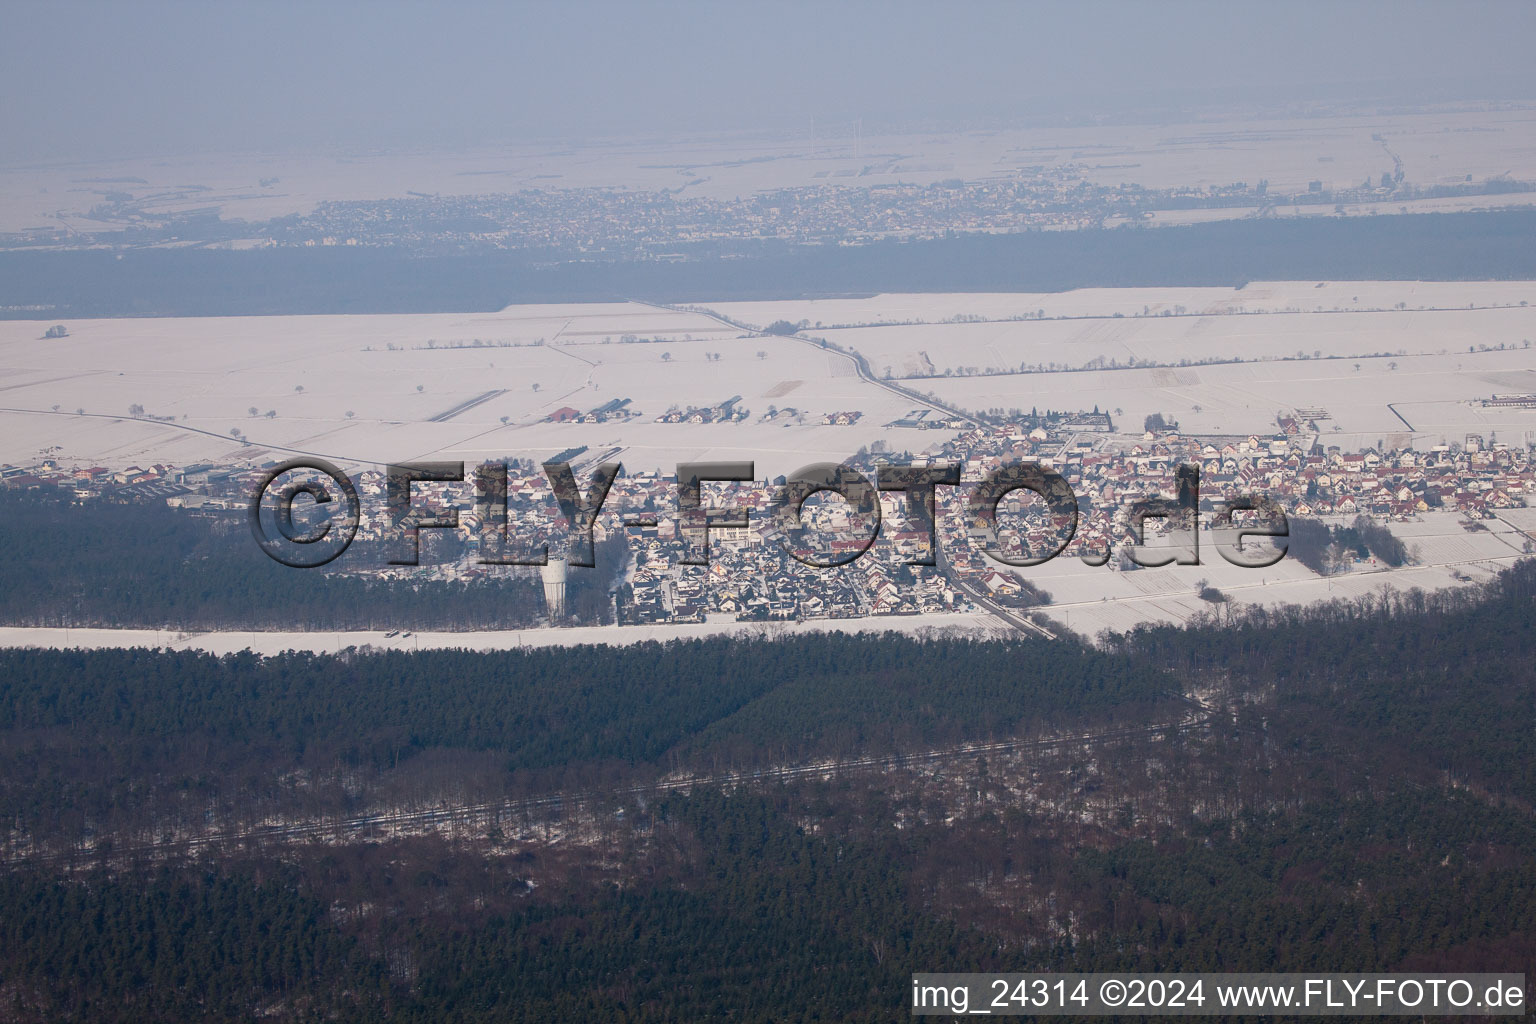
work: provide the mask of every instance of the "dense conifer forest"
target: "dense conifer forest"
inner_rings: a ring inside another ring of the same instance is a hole
[[[359,541],[335,565],[364,570],[351,575],[294,569],[268,559],[252,539],[244,513],[192,514],[171,511],[156,502],[75,501],[62,491],[44,490],[0,493],[0,589],[0,622],[12,625],[133,627],[187,630],[229,629],[382,630],[393,628],[457,630],[524,628],[546,622],[544,599],[536,568],[496,567],[494,574],[475,580],[392,580],[383,575],[386,556]],[[614,619],[608,590],[622,557],[611,548],[599,547],[597,568],[572,572],[567,584],[567,613],[572,623],[602,624]],[[423,566],[432,564],[437,546],[450,543],[437,531],[423,531]]]
[[[0,657],[0,780],[7,862],[0,884],[0,1018],[23,1020],[449,1019],[470,1020],[902,1020],[912,970],[1147,969],[1536,970],[1536,673],[1536,563],[1523,563],[1485,589],[1246,614],[1229,623],[1138,630],[1096,648],[1070,643],[819,636],[475,655],[465,652],[224,657],[148,651],[9,652]],[[443,815],[427,828],[390,825],[395,811]],[[456,808],[506,804],[506,814],[447,820]],[[318,825],[290,835],[269,830],[273,821]]]

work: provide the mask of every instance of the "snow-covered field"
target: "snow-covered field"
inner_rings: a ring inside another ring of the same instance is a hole
[[[775,475],[817,459],[842,460],[911,404],[857,380],[844,360],[788,338],[747,338],[707,317],[632,304],[514,307],[496,314],[72,320],[67,339],[41,340],[45,323],[0,322],[0,461],[25,465],[49,454],[67,466],[262,460],[301,450],[356,464],[439,458],[468,461],[512,457],[545,457],[575,445],[626,448],[622,457],[633,469],[665,468],[690,459],[758,459]],[[671,407],[714,406],[737,395],[752,417],[740,424],[658,424],[653,420]],[[584,413],[615,398],[630,398],[636,419],[598,424],[546,422],[552,411],[568,407]],[[863,429],[820,425],[822,414],[851,409],[864,412]],[[758,422],[771,404],[804,412],[804,422]],[[134,405],[163,420],[129,416]],[[453,410],[484,395],[485,400],[456,414]],[[230,435],[234,429],[251,439],[245,446]],[[662,340],[623,344],[624,336]]]
[[[459,460],[548,456],[569,447],[618,448],[631,469],[665,468],[687,460],[751,459],[770,477],[818,460],[838,461],[877,439],[917,452],[941,439],[940,433],[886,427],[914,404],[854,375],[847,360],[791,338],[746,336],[705,315],[621,303],[514,307],[493,314],[125,319],[70,322],[68,338],[43,341],[44,322],[0,321],[0,462],[27,465],[49,455],[68,465],[265,461],[296,450],[357,464],[436,458]],[[1481,406],[1491,394],[1536,392],[1536,306],[1534,283],[1278,282],[1233,289],[1092,289],[1052,295],[882,295],[860,300],[726,304],[719,311],[742,322],[922,323],[832,330],[821,334],[866,356],[876,374],[937,373],[903,383],[968,409],[1104,409],[1133,429],[1151,412],[1169,414],[1192,434],[1268,433],[1279,410],[1324,409],[1324,436],[1343,446],[1459,441],[1469,431],[1514,442],[1536,435],[1536,411]],[[657,424],[654,419],[672,407],[711,406],[738,395],[751,416],[738,424]],[[599,424],[548,422],[555,409],[590,410],[616,398],[630,398],[636,418]],[[1002,367],[1080,367],[1098,362],[1121,369],[986,374]],[[864,413],[856,426],[823,426],[822,416],[847,409]],[[770,406],[799,412],[762,423]],[[943,323],[957,316],[991,317],[998,322]],[[1235,356],[1243,363],[1177,365]]]
[[[996,372],[1057,365],[1073,369],[1096,364],[1211,362],[1240,358],[1246,361],[1292,359],[1303,357],[1364,358],[1380,354],[1464,353],[1482,344],[1519,346],[1536,335],[1536,307],[1474,310],[1277,314],[1061,319],[1057,320],[854,328],[825,333],[830,339],[864,353],[877,374],[912,378],[976,372]]]
[[[1187,434],[1266,434],[1274,432],[1277,412],[1322,408],[1330,417],[1319,422],[1325,443],[1346,448],[1419,446],[1458,442],[1469,432],[1517,444],[1536,437],[1536,410],[1483,407],[1478,400],[1497,394],[1536,392],[1536,349],[1532,350],[1347,360],[1317,360],[941,379],[921,382],[921,389],[967,408],[1120,409],[1116,424],[1133,431],[1154,411],[1171,415]]]
[[[1503,431],[1516,439],[1536,427],[1536,416],[1522,410],[1490,410],[1464,403],[1499,393],[1535,391],[1536,282],[1256,282],[1244,288],[1088,289],[1056,294],[894,295],[817,302],[723,304],[718,311],[743,323],[764,324],[776,318],[824,324],[821,334],[866,356],[875,374],[903,378],[906,385],[968,408],[1119,408],[1122,422],[1134,426],[1152,411],[1172,414],[1190,433],[1264,432],[1280,409],[1323,406],[1333,416],[1323,429],[1348,434],[1339,443],[1372,444],[1397,431],[1458,441],[1464,433]],[[1244,364],[1182,365],[1238,359]],[[958,318],[984,318],[990,322],[946,322]]]
[[[0,647],[83,648],[162,648],[226,654],[247,650],[266,656],[292,650],[332,654],[351,647],[383,650],[467,649],[481,651],[592,644],[624,646],[643,642],[698,638],[722,634],[774,637],[826,632],[857,634],[894,632],[912,635],[933,632],[957,632],[970,635],[1003,634],[1008,628],[985,614],[946,613],[917,616],[891,616],[841,620],[818,620],[802,623],[744,624],[733,622],[691,624],[556,628],[515,631],[423,632],[389,638],[376,631],[307,632],[289,631],[258,632],[234,631],[187,633],[141,629],[67,629],[0,626]]]
[[[1021,575],[1050,595],[1053,603],[1042,611],[1055,622],[1090,638],[1105,630],[1123,631],[1144,623],[1180,623],[1217,607],[1198,596],[1202,581],[1223,592],[1234,606],[1304,604],[1333,599],[1343,600],[1388,589],[1404,592],[1415,588],[1430,591],[1482,582],[1523,557],[1524,531],[1536,530],[1536,509],[1503,511],[1499,520],[1485,521],[1486,531],[1468,532],[1454,513],[1429,514],[1418,522],[1388,524],[1409,549],[1413,563],[1396,569],[1360,562],[1351,572],[1322,578],[1289,556],[1268,569],[1234,567],[1217,554],[1208,534],[1201,537],[1201,565],[1146,568],[1127,572],[1088,566],[1076,559],[1062,557],[1037,567],[1021,570]]]
[[[1152,412],[1171,414],[1188,433],[1234,434],[1270,432],[1278,411],[1323,408],[1331,418],[1319,422],[1330,442],[1353,448],[1388,444],[1457,442],[1469,431],[1517,442],[1536,435],[1536,411],[1486,408],[1477,401],[1498,394],[1536,391],[1536,282],[1255,282],[1244,288],[1089,289],[1053,294],[896,295],[789,303],[731,303],[715,307],[730,318],[759,326],[779,319],[823,325],[820,335],[864,354],[876,374],[904,378],[904,385],[969,409],[1118,409],[1117,422],[1133,428]],[[1243,363],[1185,364],[1241,358]],[[993,322],[944,322],[980,317]],[[1121,369],[1081,369],[1118,363]]]
[[[938,323],[959,317],[1003,319],[1043,315],[1048,318],[1162,316],[1180,309],[1191,315],[1328,311],[1396,310],[1400,302],[1406,310],[1457,309],[1536,304],[1536,281],[1446,282],[1386,281],[1306,281],[1253,281],[1243,287],[1087,288],[1064,292],[954,293],[886,293],[866,297],[765,302],[702,303],[739,321],[763,326],[778,318],[830,327],[873,324]]]

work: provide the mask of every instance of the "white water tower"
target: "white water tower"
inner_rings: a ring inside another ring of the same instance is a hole
[[[542,579],[547,613],[551,621],[563,618],[565,611],[565,597],[567,572],[565,559],[552,557],[541,569]]]

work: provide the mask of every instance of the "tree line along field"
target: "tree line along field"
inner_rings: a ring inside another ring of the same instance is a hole
[[[1237,286],[1087,287],[1055,292],[1011,292],[886,293],[849,297],[717,303],[710,306],[738,321],[764,325],[778,318],[828,329],[891,324],[937,324],[955,321],[1096,318],[1181,315],[1188,316],[1309,311],[1368,311],[1409,310],[1509,307],[1536,302],[1536,290],[1528,280],[1449,281],[1425,280],[1253,280]]]

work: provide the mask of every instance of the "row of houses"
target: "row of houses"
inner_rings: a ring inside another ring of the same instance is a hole
[[[934,533],[944,568],[908,564],[935,558],[927,530],[908,520],[899,494],[882,494],[879,537],[870,545],[873,509],[851,510],[838,499],[807,506],[807,525],[834,555],[859,556],[832,570],[808,567],[809,541],[789,542],[767,518],[777,489],[765,481],[726,485],[729,503],[752,510],[747,527],[710,528],[708,566],[683,564],[693,542],[678,516],[676,480],[660,473],[630,473],[616,481],[592,532],[597,543],[622,537],[628,556],[621,592],[621,616],[636,622],[699,621],[712,615],[750,621],[920,613],[966,607],[957,579],[1000,598],[1029,599],[1028,585],[983,552],[987,542],[1009,556],[1053,551],[1071,519],[1021,490],[1006,495],[999,506],[1004,522],[993,537],[966,507],[972,485],[1007,463],[1037,462],[1062,474],[1077,496],[1080,515],[1070,554],[1104,555],[1130,539],[1123,513],[1133,501],[1177,493],[1179,466],[1198,466],[1200,508],[1207,512],[1236,495],[1267,496],[1295,516],[1366,515],[1402,520],[1444,509],[1473,520],[1527,504],[1536,483],[1536,461],[1528,447],[1469,437],[1464,444],[1345,451],[1296,428],[1299,418],[1281,416],[1277,433],[1201,439],[1169,430],[1130,437],[1077,429],[1087,414],[1064,414],[1043,425],[1040,419],[970,428],[921,452],[862,454],[849,463],[872,477],[884,459],[911,464],[959,463],[965,485],[938,488]],[[240,511],[271,464],[65,468],[49,457],[30,467],[0,466],[0,485],[23,487],[57,483],[83,499],[110,494],[162,499],[175,508]],[[508,470],[504,552],[550,551],[558,559],[566,550],[565,526],[543,473],[532,461],[515,463]],[[414,502],[458,507],[459,562],[430,570],[450,577],[483,573],[486,511],[475,506],[472,483],[416,484]],[[369,469],[353,476],[363,503],[358,535],[365,540],[388,540],[384,473]],[[590,463],[598,458],[582,448],[561,454]]]

